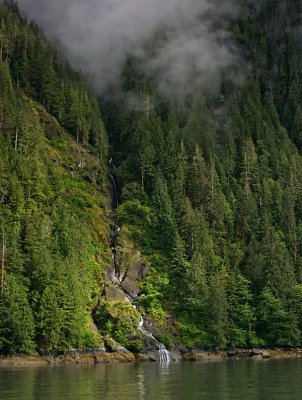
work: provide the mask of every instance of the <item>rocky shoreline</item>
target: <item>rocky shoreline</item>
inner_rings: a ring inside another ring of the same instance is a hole
[[[64,365],[73,364],[90,365],[110,363],[152,362],[159,361],[156,352],[134,354],[128,351],[119,351],[111,353],[99,350],[88,352],[77,352],[75,351],[62,354],[54,354],[40,355],[40,353],[4,355],[0,355],[0,368],[8,367],[26,367],[54,365]],[[170,352],[172,360],[177,362],[184,361],[215,362],[230,360],[250,359],[253,360],[279,359],[285,359],[302,357],[302,348],[292,348],[290,349],[277,348],[273,349],[238,349],[226,351],[205,351],[201,349],[195,349],[184,352],[177,349]]]

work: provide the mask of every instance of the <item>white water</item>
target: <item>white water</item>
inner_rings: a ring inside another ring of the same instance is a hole
[[[109,162],[109,163],[113,168],[115,172],[117,169],[113,161],[112,157],[110,157]]]
[[[139,323],[139,329],[142,335],[146,337],[151,338],[154,342],[156,347],[158,347],[159,359],[160,363],[164,364],[168,364],[173,361],[170,353],[166,348],[163,343],[159,342],[154,336],[143,327],[144,323],[143,317],[141,317],[141,319]]]
[[[116,183],[114,176],[111,173],[110,176],[112,181],[112,185],[114,190],[114,193],[116,201],[116,207],[118,207],[119,206],[118,195]]]
[[[172,360],[170,353],[162,343],[159,343],[159,359],[160,363],[167,364],[169,364]]]
[[[120,285],[122,280],[118,266],[116,260],[115,248],[116,244],[116,239],[121,229],[118,225],[114,224],[113,231],[113,239],[111,243],[112,263],[114,271],[114,275],[112,279],[112,283],[116,286],[119,286],[129,300],[133,307],[136,309],[136,307],[133,303],[134,299],[130,297]],[[160,342],[149,332],[144,328],[144,320],[142,316],[141,317],[138,328],[142,335],[143,336],[153,340],[154,342],[154,347],[158,348],[159,358],[160,363],[167,364],[171,362],[172,358],[169,352],[164,345]],[[116,202],[116,207],[120,206],[119,205],[118,198],[118,194],[116,181],[114,175],[110,174]],[[117,170],[111,156],[109,163],[112,167],[115,172]],[[115,219],[113,216],[113,222]]]

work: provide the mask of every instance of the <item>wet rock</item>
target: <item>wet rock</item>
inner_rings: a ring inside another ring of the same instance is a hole
[[[126,228],[122,228],[119,234],[118,240],[118,244],[115,250],[115,259],[118,266],[121,281],[125,281],[127,279],[133,283],[139,284],[146,276],[149,272],[150,268],[141,255],[141,253],[135,249],[133,244],[129,238],[130,234]]]
[[[182,352],[180,350],[176,349],[172,349],[171,351],[170,349],[170,355],[173,361],[181,361],[182,359]]]
[[[104,268],[105,273],[105,277],[108,282],[112,282],[114,278],[115,274],[112,266],[108,267],[110,266],[105,265]]]
[[[177,350],[181,352],[183,354],[185,354],[189,352],[189,348],[187,346],[183,345],[178,345],[177,348]]]
[[[261,355],[263,351],[264,350],[255,348],[253,349],[252,350],[252,355]]]
[[[159,355],[157,351],[149,351],[147,352],[138,354],[137,357],[137,358],[139,361],[152,362],[159,361]]]
[[[117,352],[113,353],[104,353],[97,356],[95,360],[96,363],[108,363],[127,362],[132,362],[136,361],[135,355],[133,353],[129,352]]]
[[[102,349],[97,349],[93,351],[79,352],[71,352],[63,354],[56,356],[50,356],[50,355],[46,358],[49,364],[89,364],[104,363],[127,362],[131,362],[135,361],[135,357],[132,353],[121,347],[116,348],[119,351],[111,352],[107,352]]]
[[[258,354],[253,356],[250,358],[253,360],[263,360],[263,358],[261,354]]]
[[[6,356],[0,356],[0,367],[17,367],[38,366],[48,365],[49,363],[46,359],[40,356],[37,352],[32,352],[34,353],[26,354],[18,354]]]
[[[138,296],[140,292],[139,282],[138,281],[134,281],[127,276],[120,286],[132,299],[136,299]]]
[[[105,290],[106,299],[113,301],[119,301],[123,302],[130,303],[131,301],[125,294],[122,289],[116,286],[107,286]]]
[[[270,353],[266,350],[264,350],[261,352],[262,358],[267,359],[271,358]]]
[[[135,280],[141,282],[146,276],[149,272],[150,271],[150,267],[144,262],[139,251],[131,257],[131,261],[129,267],[127,271],[127,276],[131,278],[129,279]]]
[[[152,335],[148,336],[143,334],[145,333],[142,333],[143,337],[143,341],[144,345],[143,349],[140,351],[144,354],[148,353],[154,350],[158,350],[158,342]]]
[[[110,352],[114,352],[122,354],[126,354],[130,353],[129,351],[118,343],[112,338],[108,336],[107,335],[104,339],[106,348]]]
[[[140,292],[140,284],[149,272],[149,267],[142,259],[140,253],[137,253],[131,257],[128,269],[127,268],[126,276],[122,283],[122,286],[132,298],[136,299]]]
[[[260,356],[263,358],[270,358],[270,354],[269,351],[262,349],[253,349],[251,355],[253,356],[251,357],[256,356],[262,355]]]

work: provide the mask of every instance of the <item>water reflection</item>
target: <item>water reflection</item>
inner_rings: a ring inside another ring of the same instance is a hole
[[[164,365],[157,364],[101,365],[95,367],[77,366],[17,369],[0,369],[0,399],[7,400],[121,400],[129,399],[150,400],[267,400],[300,400],[302,391],[302,360],[285,360],[283,361],[243,361],[207,364],[193,363],[184,363]]]

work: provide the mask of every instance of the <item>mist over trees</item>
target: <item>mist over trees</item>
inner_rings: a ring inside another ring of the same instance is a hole
[[[137,310],[152,320],[159,331],[161,341],[169,346],[184,344],[189,347],[218,348],[259,346],[302,346],[302,138],[300,1],[237,1],[234,10],[228,1],[222,14],[212,16],[212,2],[190,2],[190,7],[184,9],[181,2],[170,0],[160,14],[157,2],[149,2],[152,17],[142,41],[137,35],[144,31],[145,13],[140,16],[137,28],[120,43],[121,36],[114,39],[119,52],[99,64],[99,54],[91,61],[91,51],[102,49],[106,55],[108,43],[95,45],[100,35],[91,36],[91,47],[82,53],[91,28],[85,18],[93,18],[88,12],[71,42],[67,40],[60,21],[52,33],[61,34],[71,61],[88,66],[84,72],[100,78],[99,90],[107,79],[113,84],[118,81],[119,95],[108,97],[104,91],[97,102],[81,73],[74,71],[55,46],[44,37],[40,27],[22,17],[14,1],[5,1],[0,7],[0,236],[0,352],[29,352],[38,348],[47,351],[99,347],[102,337],[89,329],[94,317],[102,325],[101,334],[113,334],[127,347],[137,315],[118,303],[122,321],[113,319],[108,304],[97,310],[106,282],[105,267],[111,264],[110,241],[110,213],[114,212],[121,231],[119,245],[134,248],[141,253],[150,271],[141,284]],[[46,8],[42,22],[48,34],[51,19],[64,3],[32,2],[25,0],[19,4],[28,13]],[[113,171],[116,176],[119,206],[110,211],[108,175]],[[211,30],[195,13],[197,6],[202,16],[211,14]],[[83,10],[75,0],[72,11],[78,19],[83,16]],[[70,36],[76,18],[71,18],[66,27]],[[167,23],[169,29],[162,37],[159,28]],[[120,14],[112,13],[109,21],[120,21]],[[108,163],[110,156],[114,159],[116,170]],[[113,65],[112,76],[108,75],[109,61]],[[92,9],[103,2],[90,1]],[[130,10],[137,2],[130,1]]]

